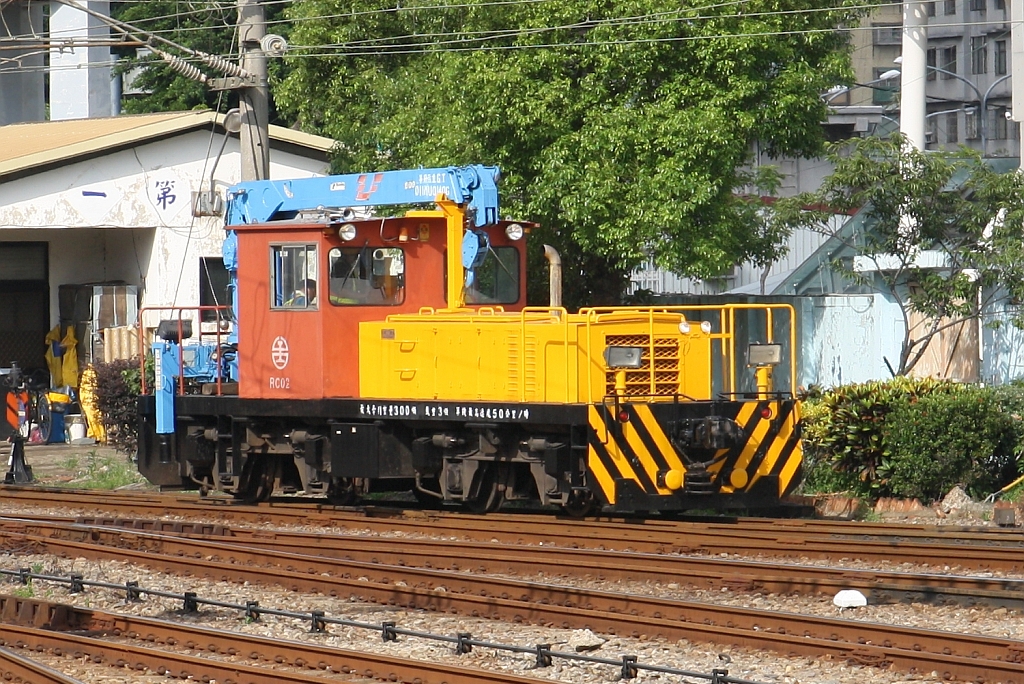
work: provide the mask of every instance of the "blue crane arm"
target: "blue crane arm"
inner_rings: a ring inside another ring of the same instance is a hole
[[[497,184],[499,169],[493,166],[473,165],[471,166],[393,171],[274,181],[250,181],[237,184],[228,189],[225,219],[227,226],[292,219],[298,212],[320,208],[339,208],[432,203],[438,194],[444,194],[449,200],[465,205],[477,228],[498,222],[498,201]]]

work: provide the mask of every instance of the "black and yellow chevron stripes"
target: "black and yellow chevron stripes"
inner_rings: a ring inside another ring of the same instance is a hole
[[[590,405],[589,410],[589,441],[588,466],[590,475],[609,503],[614,504],[616,497],[615,479],[633,480],[648,495],[672,496],[674,492],[666,483],[665,474],[673,471],[685,473],[686,468],[680,455],[670,442],[666,433],[667,422],[687,412],[678,405],[626,403],[617,408],[607,405]],[[724,494],[749,491],[763,476],[779,477],[779,496],[783,495],[796,486],[802,455],[797,426],[799,417],[796,401],[715,402],[713,415],[736,420],[746,437],[742,445],[719,451],[709,471],[717,476],[718,492]],[[628,412],[629,421],[619,422],[616,410]],[[702,411],[694,410],[691,416],[709,415],[705,406]],[[772,416],[766,419],[761,413],[768,408]],[[705,461],[709,456],[702,454],[700,458]]]

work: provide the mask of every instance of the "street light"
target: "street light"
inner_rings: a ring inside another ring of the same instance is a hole
[[[984,93],[971,81],[954,72],[930,65],[926,68],[956,79],[964,83],[972,89],[979,99],[979,132],[983,156],[987,156],[987,103],[992,92],[997,85],[1010,78],[1012,74],[1005,75],[994,81]],[[894,61],[897,65],[902,63],[902,56],[898,56]],[[899,74],[899,70],[891,70],[888,74],[894,71]]]
[[[901,72],[897,69],[892,69],[883,73],[877,78],[865,83],[855,83],[852,87],[839,85],[835,86],[822,94],[826,103],[830,103],[835,99],[849,92],[854,88],[859,87],[864,87],[876,89],[874,85],[900,76]]]

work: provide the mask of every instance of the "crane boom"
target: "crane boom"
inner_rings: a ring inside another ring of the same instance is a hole
[[[498,222],[498,168],[493,166],[473,165],[469,166],[390,171],[285,180],[250,181],[237,184],[227,190],[226,226],[293,219],[298,212],[320,208],[341,209],[358,207],[433,203],[439,194],[466,208],[466,212],[478,229]]]

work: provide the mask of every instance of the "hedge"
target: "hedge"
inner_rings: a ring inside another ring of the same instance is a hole
[[[985,496],[1013,479],[1022,463],[1019,458],[1024,445],[1024,388],[1017,386],[989,388],[937,380],[904,378],[849,385],[809,395],[804,405],[805,492],[845,492],[870,499],[886,496],[915,497],[929,500],[939,498],[955,485],[963,485],[973,496]]]

